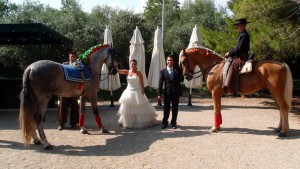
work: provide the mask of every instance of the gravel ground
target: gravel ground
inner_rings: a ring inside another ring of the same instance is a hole
[[[278,138],[276,133],[272,131],[279,124],[279,113],[272,99],[266,98],[222,98],[222,112],[223,118],[222,131],[212,134],[208,132],[214,122],[212,99],[207,98],[203,99],[197,98],[193,99],[193,106],[186,106],[187,98],[183,98],[179,107],[178,124],[178,130],[171,129],[161,130],[161,125],[141,130],[135,129],[123,129],[117,125],[118,116],[116,115],[119,104],[115,102],[116,108],[109,108],[109,102],[102,102],[98,104],[103,122],[111,134],[102,134],[96,127],[90,106],[86,110],[86,126],[90,134],[85,136],[77,130],[68,128],[62,131],[58,131],[56,121],[57,109],[46,111],[46,120],[44,124],[45,132],[49,142],[54,146],[53,150],[45,151],[42,146],[31,145],[25,146],[22,142],[18,125],[18,110],[0,110],[0,160],[1,168],[120,168],[181,168],[185,169],[198,168],[270,168],[274,169],[285,168],[300,168],[300,127],[299,98],[294,98],[294,106],[289,114],[290,130],[287,138]],[[162,119],[162,108],[157,108],[158,120]],[[156,105],[154,100],[152,105]]]

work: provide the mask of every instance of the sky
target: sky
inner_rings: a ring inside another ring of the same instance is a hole
[[[147,1],[148,0],[77,0],[82,7],[84,11],[89,12],[90,12],[93,7],[99,5],[106,5],[106,4],[113,7],[117,7],[123,9],[133,10],[136,14],[137,13],[143,12],[143,7]],[[48,5],[51,7],[59,9],[61,6],[61,0],[30,0],[33,1],[38,1],[43,4]],[[226,4],[228,0],[215,0],[216,7],[221,6],[226,6]],[[21,4],[27,0],[9,0],[9,1],[14,3]],[[185,0],[179,0],[179,2],[183,2]]]

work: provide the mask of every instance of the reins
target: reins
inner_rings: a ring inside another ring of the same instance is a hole
[[[205,68],[204,68],[203,72],[202,70],[192,73],[191,72],[190,66],[189,65],[188,56],[186,52],[184,52],[186,57],[186,61],[188,70],[188,74],[192,76],[192,77],[192,78],[196,78],[195,79],[200,77],[204,74],[202,73],[205,72],[212,67],[213,67],[221,62],[221,61],[216,62],[213,64]],[[193,75],[198,74],[196,73],[200,73],[201,74],[195,77],[193,77]]]
[[[191,74],[194,75],[198,73],[199,73],[201,74],[195,77],[192,78],[198,78],[203,75],[203,72],[212,67],[213,67],[221,62],[220,60],[219,62],[217,62],[205,68],[204,71],[200,71],[202,70],[195,72]],[[190,72],[190,67],[189,69],[189,74]]]
[[[101,77],[101,75],[107,75],[104,79],[100,79],[100,81],[102,81],[106,80],[109,76],[110,75],[112,74],[113,68],[117,67],[118,66],[113,66],[110,73],[106,73],[102,74],[101,72],[101,74],[96,72],[97,71],[92,70],[94,69],[89,68],[92,72]]]

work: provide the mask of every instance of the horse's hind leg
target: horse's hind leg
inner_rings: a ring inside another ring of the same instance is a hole
[[[44,149],[47,150],[53,149],[53,146],[47,141],[46,136],[44,132],[43,126],[42,123],[42,115],[43,113],[41,112],[45,112],[47,104],[42,104],[45,106],[38,106],[38,110],[37,111],[34,115],[35,123],[36,121],[38,131],[42,142],[44,145]]]
[[[287,133],[289,129],[288,115],[288,111],[289,109],[285,100],[284,97],[277,95],[274,94],[273,96],[276,103],[280,112],[280,118],[279,123],[277,129],[275,129],[275,132],[279,133],[278,136],[281,137],[286,137]]]
[[[33,139],[33,144],[37,145],[42,144],[41,140],[39,139],[35,130],[32,130],[31,133],[31,135]]]

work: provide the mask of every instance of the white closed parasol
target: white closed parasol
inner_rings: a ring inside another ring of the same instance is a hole
[[[130,61],[134,59],[137,60],[137,70],[141,72],[143,76],[144,86],[144,87],[148,86],[148,83],[147,78],[145,72],[145,54],[144,43],[141,33],[137,26],[136,29],[135,28],[134,33],[130,41],[131,45],[130,46],[129,65],[130,63]]]
[[[152,53],[151,61],[148,76],[148,82],[149,86],[155,89],[158,89],[159,85],[160,71],[165,68],[166,68],[166,65],[164,52],[162,40],[162,35],[161,28],[160,30],[158,26],[155,32],[154,43],[154,47]]]

